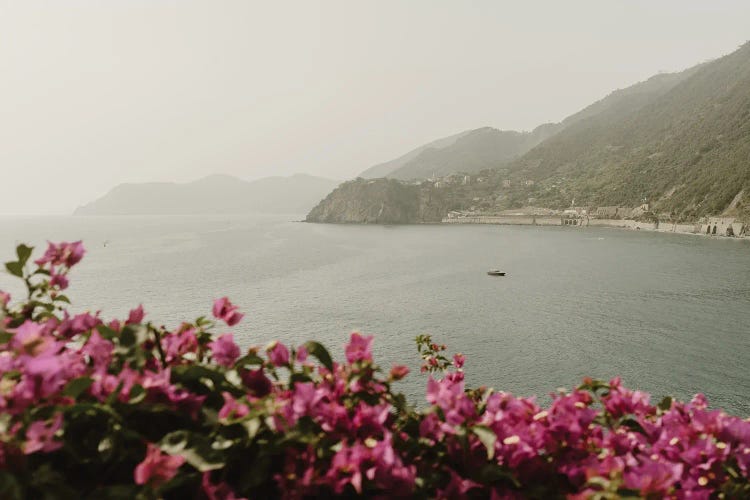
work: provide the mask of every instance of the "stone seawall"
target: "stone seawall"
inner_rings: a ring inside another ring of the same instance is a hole
[[[693,224],[666,222],[645,222],[617,219],[572,218],[557,216],[521,216],[508,215],[504,216],[485,216],[447,217],[442,219],[442,223],[453,224],[480,224],[513,225],[560,226],[583,228],[588,227],[606,227],[626,229],[687,234],[705,234],[705,226],[698,223]],[[750,238],[750,232],[746,231],[742,232],[738,229],[734,236]],[[717,236],[725,236],[723,233]]]
[[[507,225],[530,225],[541,224],[534,221],[538,219],[554,219],[547,217],[521,216],[467,216],[469,217],[446,218],[441,219],[443,223],[460,224],[484,224]],[[555,225],[561,225],[561,219],[559,218],[553,218],[557,221]],[[552,224],[546,223],[545,225],[554,225]]]
[[[660,222],[657,230],[660,232],[664,232],[685,233],[692,234],[700,232],[700,224],[680,224],[676,223]]]
[[[641,222],[633,220],[605,219],[589,219],[584,221],[584,226],[591,226],[610,227],[623,228],[637,230],[648,230],[653,231],[658,229],[658,223]]]

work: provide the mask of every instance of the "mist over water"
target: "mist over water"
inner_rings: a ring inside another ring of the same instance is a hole
[[[228,295],[246,314],[244,322],[231,329],[243,348],[277,339],[295,346],[311,338],[322,341],[341,359],[345,340],[353,329],[375,335],[375,357],[386,369],[394,362],[407,363],[413,371],[401,387],[417,403],[425,385],[412,339],[419,333],[428,333],[454,351],[467,354],[467,377],[471,385],[485,384],[521,395],[546,394],[561,386],[574,386],[585,375],[603,378],[621,375],[628,386],[650,391],[656,397],[671,394],[685,399],[700,391],[706,393],[712,405],[740,415],[750,414],[750,241],[615,230],[487,226],[364,226],[320,225],[293,222],[298,216],[52,217],[0,218],[0,252],[9,261],[16,243],[83,239],[89,253],[71,275],[72,311],[101,309],[103,318],[123,315],[142,301],[149,320],[174,327],[198,314],[209,315],[213,298]],[[0,288],[18,294],[21,290],[9,275],[0,273]],[[500,268],[509,274],[501,279],[485,275],[488,268]]]

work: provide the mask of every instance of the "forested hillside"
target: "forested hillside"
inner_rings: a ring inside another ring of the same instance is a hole
[[[728,211],[748,213],[748,203],[744,194],[750,194],[750,44],[746,44],[734,53],[679,74],[684,77],[666,91],[635,97],[643,102],[640,107],[624,102],[621,111],[605,110],[581,120],[539,145],[510,166],[511,175],[519,179],[529,178],[538,183],[534,195],[540,205],[563,207],[575,199],[577,204],[600,205],[636,205],[646,199],[661,212],[672,212],[679,218],[691,218]],[[644,83],[659,83],[666,76],[660,75]]]

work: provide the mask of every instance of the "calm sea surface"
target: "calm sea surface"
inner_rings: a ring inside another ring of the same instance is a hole
[[[684,398],[704,391],[713,405],[744,416],[750,415],[750,241],[615,230],[487,226],[354,226],[290,223],[295,217],[211,217],[70,217],[0,218],[0,259],[10,260],[15,243],[28,242],[42,246],[45,240],[83,239],[89,253],[72,275],[73,310],[100,309],[104,317],[124,316],[131,307],[142,302],[151,320],[174,327],[183,319],[209,313],[213,299],[226,294],[247,313],[246,320],[233,330],[242,347],[278,339],[295,345],[309,339],[323,340],[339,358],[346,338],[353,329],[376,336],[376,359],[386,367],[396,361],[411,365],[413,372],[401,388],[416,402],[424,384],[412,338],[423,332],[467,355],[467,378],[472,385],[485,384],[521,395],[545,395],[561,386],[574,386],[584,375],[607,378],[620,374],[627,385],[652,392],[655,396],[672,395]],[[0,289],[19,291],[13,279],[0,272]],[[486,276],[487,269],[497,267],[509,272],[504,278]]]

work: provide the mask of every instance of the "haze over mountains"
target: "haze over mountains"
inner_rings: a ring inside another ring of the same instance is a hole
[[[618,90],[558,123],[548,123],[540,125],[530,132],[500,130],[490,127],[469,130],[423,145],[396,159],[370,167],[358,176],[365,178],[385,177],[402,180],[420,179],[451,174],[456,172],[475,173],[488,168],[497,168],[518,158],[537,145],[573,124],[600,114],[616,117],[632,112],[670,89],[698,68],[699,66],[679,73],[658,75],[622,90]]]
[[[337,181],[303,174],[296,174],[288,177],[269,177],[250,182],[226,175],[214,175],[188,183],[156,183],[122,184],[117,186],[104,196],[76,210],[75,215],[173,215],[206,214],[269,213],[304,214],[339,183]]]
[[[429,196],[430,200],[421,200],[422,207],[439,197],[441,210],[466,209],[471,205],[481,205],[488,209],[516,208],[529,204],[552,208],[565,208],[573,202],[580,206],[622,205],[637,206],[647,200],[655,211],[671,213],[674,218],[684,220],[723,213],[750,216],[750,50],[750,42],[731,54],[677,73],[657,75],[645,81],[614,92],[557,124],[544,124],[528,134],[484,128],[465,132],[419,148],[396,160],[368,169],[361,176],[370,177],[376,174],[395,179],[422,179],[454,173],[482,173],[493,189],[448,184],[438,193],[433,189],[412,190],[413,196]],[[319,207],[312,215],[325,212],[327,221],[336,221],[335,211]],[[333,192],[324,202],[347,206]],[[376,213],[387,213],[385,201],[373,198],[372,204],[382,207]],[[345,192],[368,192],[349,185]],[[401,199],[402,206],[421,206]],[[347,214],[346,221],[357,220],[352,214]],[[360,213],[373,213],[359,206]],[[374,193],[385,192],[381,185]]]
[[[742,216],[750,215],[750,45],[746,43],[734,53],[677,73],[661,74],[614,92],[558,123],[542,124],[530,132],[504,131],[488,127],[469,130],[428,143],[395,159],[366,169],[360,176],[367,179],[421,180],[458,173],[483,175],[485,185],[449,185],[436,189],[400,190],[392,183],[358,186],[349,184],[320,203],[335,203],[335,208],[317,210],[328,221],[378,220],[378,214],[392,214],[395,221],[410,220],[410,216],[389,208],[395,202],[401,207],[419,207],[417,221],[432,221],[449,210],[464,210],[476,205],[490,211],[531,205],[558,209],[570,206],[573,201],[579,206],[638,205],[646,201],[657,211],[684,220],[725,213]],[[212,176],[187,184],[159,183],[119,185],[105,196],[77,210],[76,214],[167,214],[272,212],[295,213],[306,212],[336,187],[338,182],[306,175],[274,177],[249,183],[230,176]]]

